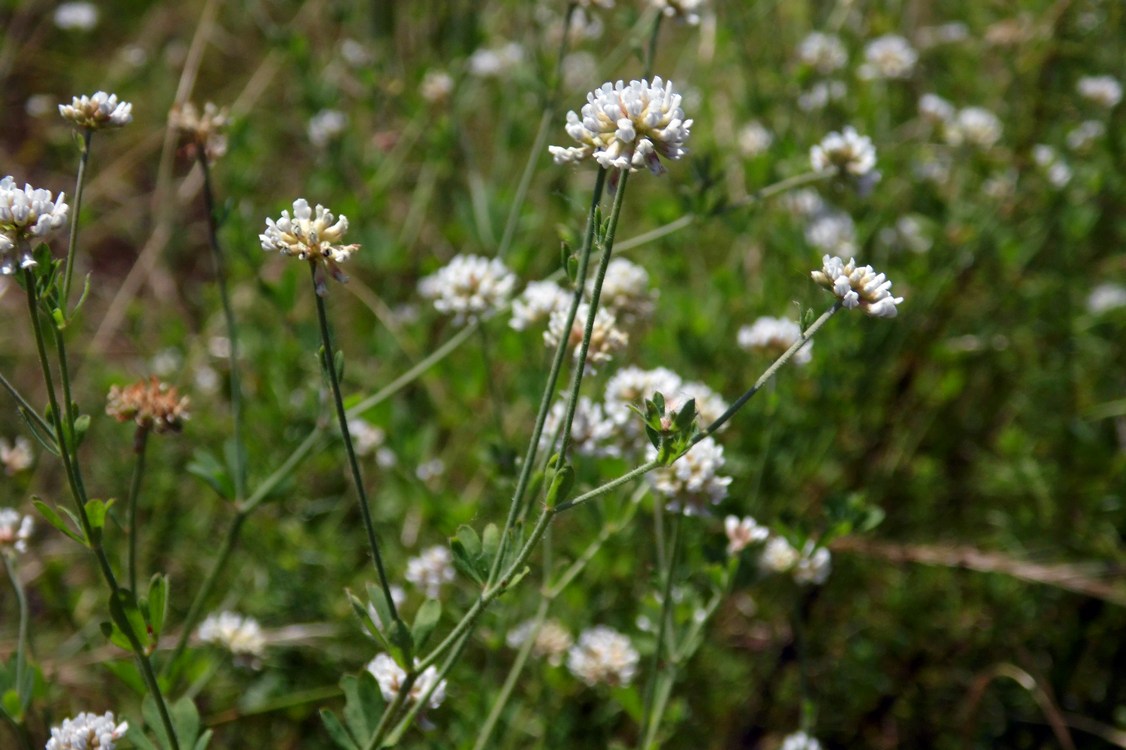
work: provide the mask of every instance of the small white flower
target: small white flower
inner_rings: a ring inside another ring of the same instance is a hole
[[[198,626],[197,635],[200,641],[221,646],[237,657],[248,660],[253,665],[265,654],[266,640],[259,624],[255,619],[228,611],[224,611],[217,614],[210,615]]]
[[[854,222],[848,214],[834,210],[826,210],[814,216],[803,232],[807,242],[820,251],[835,254],[849,254],[855,251],[856,245],[856,234]]]
[[[1038,144],[1033,147],[1032,153],[1033,161],[1041,168],[1051,185],[1056,188],[1063,188],[1069,183],[1072,177],[1071,169],[1054,148],[1045,144]]]
[[[356,455],[365,456],[375,453],[379,448],[383,447],[386,441],[386,435],[384,430],[360,418],[348,419],[348,428]]]
[[[419,284],[419,292],[425,298],[433,300],[435,308],[441,313],[454,316],[454,323],[458,325],[488,317],[506,304],[515,287],[517,277],[497,258],[489,259],[475,255],[457,255],[446,265],[433,274],[422,279]]]
[[[831,573],[831,555],[828,549],[822,546],[815,546],[813,541],[809,539],[803,547],[800,557],[795,564],[792,572],[795,582],[801,585],[821,585],[825,583]]]
[[[769,529],[758,524],[751,516],[741,518],[730,514],[725,519],[724,523],[725,533],[729,541],[727,551],[729,555],[736,555],[749,546],[766,540],[769,536]]]
[[[498,47],[489,49],[478,49],[471,55],[468,61],[468,70],[472,75],[483,78],[506,75],[517,68],[523,63],[525,55],[523,47],[515,42],[510,42]]]
[[[97,26],[99,19],[99,12],[97,6],[91,2],[64,2],[55,9],[54,20],[56,27],[62,30],[69,30],[90,31]]]
[[[922,48],[931,48],[943,44],[950,44],[964,41],[969,38],[969,30],[965,23],[959,22],[949,22],[934,26],[928,26],[919,28],[915,36],[917,44]]]
[[[952,122],[956,116],[957,110],[951,102],[933,93],[925,93],[918,100],[918,110],[921,117],[933,125],[946,125]]]
[[[1066,140],[1069,149],[1078,152],[1085,152],[1090,150],[1096,142],[1105,136],[1106,128],[1102,122],[1089,119],[1067,133]]]
[[[569,649],[567,656],[567,668],[577,677],[590,687],[601,683],[616,686],[628,685],[635,677],[640,656],[627,636],[607,626],[595,626],[582,632],[577,643]]]
[[[10,443],[0,438],[0,463],[4,468],[6,474],[10,476],[26,470],[31,467],[34,457],[30,441],[22,436],[18,436]]]
[[[318,148],[324,148],[332,141],[336,139],[346,130],[348,123],[348,116],[342,111],[331,109],[326,109],[320,111],[311,118],[307,127],[307,132],[311,143]]]
[[[516,330],[525,330],[531,326],[547,320],[555,310],[566,306],[571,301],[571,295],[554,281],[535,281],[529,283],[519,297],[515,299],[512,305],[512,316],[509,323],[510,327]]]
[[[1080,78],[1077,84],[1077,90],[1082,97],[1098,105],[1108,109],[1115,107],[1121,101],[1123,92],[1121,83],[1114,77],[1107,75],[1101,76],[1089,76]]]
[[[737,336],[737,344],[744,350],[761,352],[773,356],[779,356],[801,338],[801,328],[797,322],[789,319],[765,316],[758,318],[752,325],[740,327]],[[792,361],[798,365],[808,364],[812,358],[813,341],[809,341],[793,355]]]
[[[798,108],[805,112],[819,111],[825,108],[830,102],[843,100],[847,95],[847,87],[843,81],[834,80],[830,81],[818,81],[807,91],[800,94],[797,101]]]
[[[837,36],[820,32],[812,32],[803,39],[798,48],[798,57],[801,62],[813,68],[822,75],[828,75],[844,67],[848,60],[847,52],[841,39]]]
[[[861,135],[852,127],[846,127],[840,132],[831,132],[823,138],[821,142],[811,148],[810,155],[811,166],[816,171],[835,170],[839,173],[862,177],[872,172],[876,164],[876,150],[869,137]]]
[[[612,442],[616,434],[616,423],[605,414],[602,405],[594,402],[589,397],[581,396],[576,406],[571,432],[572,447],[580,455],[595,457],[612,457],[620,455],[620,448]],[[566,411],[566,403],[562,400],[556,402],[547,416],[540,442],[540,450],[547,450],[552,447],[550,442],[561,429],[561,425]]]
[[[21,554],[27,552],[27,543],[34,529],[34,522],[31,516],[23,516],[17,511],[11,508],[0,508],[0,553],[12,555],[17,553]]]
[[[116,95],[101,90],[90,96],[73,97],[71,105],[58,105],[59,114],[80,128],[93,130],[120,127],[132,122],[132,103],[119,101]]]
[[[871,266],[857,267],[854,259],[850,259],[846,265],[840,257],[825,255],[823,259],[823,268],[819,271],[813,271],[811,275],[815,282],[834,293],[842,302],[844,307],[851,309],[859,307],[867,314],[873,317],[895,317],[897,313],[897,306],[903,301],[903,297],[892,297],[889,290],[892,284],[883,273],[877,274]]]
[[[681,21],[689,25],[695,26],[700,23],[702,10],[706,4],[706,0],[650,0],[651,5],[664,15]]]
[[[423,589],[427,597],[431,599],[438,599],[443,585],[452,582],[456,577],[450,550],[446,546],[436,545],[422,551],[419,556],[409,559],[405,576],[406,580],[416,586]]]
[[[374,56],[369,48],[361,42],[351,38],[346,38],[340,42],[340,52],[342,57],[346,63],[354,68],[360,68],[368,66],[373,62]]]
[[[947,142],[956,145],[964,143],[986,150],[992,147],[1000,140],[1003,130],[1002,124],[998,117],[990,111],[980,107],[968,107],[959,111],[955,119],[948,124],[944,132],[944,136]]]
[[[375,678],[385,701],[389,703],[397,698],[403,683],[407,677],[406,672],[389,655],[380,653],[365,667]],[[439,708],[446,695],[446,683],[444,679],[434,687],[437,677],[437,668],[431,665],[419,675],[410,689],[408,696],[408,703],[415,703],[433,687],[427,705],[432,709]]]
[[[778,573],[789,573],[799,561],[800,555],[796,549],[784,538],[780,536],[771,536],[766,543],[760,558],[760,566],[769,572]]]
[[[574,640],[571,634],[564,625],[557,620],[549,619],[543,622],[536,636],[531,652],[534,656],[546,659],[551,665],[556,666],[560,665],[566,652],[572,647]],[[526,642],[535,626],[535,620],[528,620],[509,631],[506,637],[506,644],[513,649],[518,649]]]
[[[173,106],[169,113],[169,127],[173,129],[185,143],[185,150],[190,158],[194,158],[202,147],[209,161],[215,161],[227,152],[227,140],[225,131],[230,121],[228,111],[211,102],[205,103],[202,113],[192,102],[182,102]]]
[[[930,250],[933,243],[932,239],[928,236],[921,221],[913,216],[902,216],[896,222],[894,232],[898,240],[909,250],[916,253],[924,253]]]
[[[772,133],[760,122],[756,120],[748,123],[739,130],[737,139],[741,153],[748,158],[756,157],[768,151],[774,140]]]
[[[811,188],[803,188],[784,194],[781,198],[781,203],[787,212],[793,216],[800,218],[815,216],[825,212],[826,204],[817,191]]]
[[[579,50],[567,54],[562,61],[562,74],[564,88],[569,91],[586,89],[591,80],[595,80],[599,77],[598,60],[591,52],[584,50]]]
[[[643,267],[623,258],[614,258],[609,262],[601,291],[600,303],[621,320],[626,321],[644,320],[653,314],[655,292],[649,290],[649,274]],[[587,284],[587,294],[592,295],[595,279],[590,279]]]
[[[358,244],[344,245],[340,243],[349,226],[347,218],[342,214],[337,220],[330,211],[318,203],[313,210],[303,197],[293,202],[293,217],[285,209],[277,221],[267,218],[265,232],[259,235],[263,251],[276,251],[283,255],[292,255],[315,264],[323,263],[337,281],[345,282],[347,278],[336,264],[345,261],[359,248]]]
[[[720,503],[727,495],[727,488],[733,479],[718,474],[724,464],[724,449],[709,436],[699,442],[670,466],[657,468],[646,477],[655,491],[667,498],[667,507],[670,511],[681,512],[689,516],[706,514],[709,506]],[[649,461],[656,457],[656,449],[650,445],[648,452]]]
[[[37,264],[31,255],[30,242],[44,239],[49,233],[63,225],[67,220],[68,206],[64,201],[65,195],[61,193],[55,198],[48,190],[34,188],[28,183],[21,189],[16,186],[13,176],[6,176],[0,182],[0,274],[11,275],[19,268],[28,268]],[[18,259],[11,257],[11,251],[18,248],[20,255]]]
[[[633,172],[645,166],[656,175],[666,171],[659,157],[675,160],[682,158],[687,152],[684,145],[689,136],[692,120],[686,119],[681,106],[681,96],[674,92],[672,83],[655,76],[651,84],[647,79],[631,81],[628,85],[619,80],[616,84],[607,82],[587,95],[587,104],[581,109],[581,116],[573,111],[568,112],[566,131],[580,145],[576,147],[551,146],[549,150],[557,164],[570,163],[592,158],[605,169],[628,169]]]
[[[108,711],[103,716],[83,711],[73,718],[64,719],[63,724],[51,728],[51,736],[45,746],[45,750],[114,750],[117,741],[123,737],[128,729],[128,722],[117,723],[113,713]]]
[[[629,334],[618,327],[616,315],[601,306],[594,315],[593,325],[585,362],[592,370],[599,365],[608,361],[629,343]],[[590,314],[590,305],[582,302],[577,309],[570,331],[565,330],[569,309],[557,308],[552,312],[547,330],[543,333],[546,347],[555,348],[562,340],[573,349],[573,355],[577,360],[580,355],[585,326]]]
[[[818,740],[804,732],[799,731],[791,734],[784,738],[780,750],[821,750],[822,747]]]
[[[439,458],[433,458],[418,465],[415,471],[416,477],[425,484],[431,484],[437,481],[445,473],[446,467],[443,460]]]
[[[454,80],[448,72],[441,70],[428,70],[422,79],[419,91],[423,99],[429,103],[436,104],[446,101],[452,93],[454,86]]]
[[[1102,283],[1093,288],[1088,296],[1086,304],[1088,312],[1095,315],[1101,314],[1117,308],[1126,306],[1126,286],[1110,283]]]
[[[918,60],[918,55],[907,40],[899,35],[889,34],[875,39],[868,43],[865,49],[865,63],[860,72],[863,78],[872,78],[904,79],[910,77]]]

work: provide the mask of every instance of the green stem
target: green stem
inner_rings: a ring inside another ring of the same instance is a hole
[[[396,745],[417,716],[428,704],[431,695],[444,680],[454,665],[459,659],[469,641],[470,633],[466,633],[456,645],[441,667],[437,670],[437,674],[431,682],[429,689],[419,696],[396,726],[387,739],[391,745]],[[377,734],[369,745],[367,750],[374,750],[380,746],[379,742],[382,738]]]
[[[148,429],[144,427],[139,427],[136,432],[134,447],[136,459],[129,490],[128,505],[129,550],[128,565],[130,588],[136,595],[138,591],[137,584],[137,543],[139,532],[137,521],[137,508],[142,478],[144,473],[148,433]]]
[[[73,270],[77,245],[79,221],[85,180],[85,173],[88,161],[93,131],[87,128],[82,131],[82,143],[76,183],[74,202],[71,208],[71,220],[67,256],[62,294],[62,302],[61,306],[64,316],[68,316],[69,295],[72,283]]]
[[[621,476],[583,494],[556,506],[555,510],[558,514],[608,493],[614,489],[635,479],[643,476],[660,465],[658,461],[653,459]]]
[[[657,689],[661,677],[667,677],[670,687],[675,670],[675,649],[672,644],[676,637],[670,634],[673,604],[672,599],[672,584],[679,546],[681,524],[679,514],[673,514],[671,524],[671,540],[664,573],[662,603],[656,643],[650,667],[650,674],[645,693],[642,726],[646,728],[638,750],[647,750],[653,745],[660,723],[660,714],[654,712]],[[669,639],[667,668],[662,670],[662,651],[665,647],[666,638]],[[658,498],[655,514],[664,514]]]
[[[210,170],[205,148],[201,146],[196,149],[203,177],[203,196],[208,222],[208,239],[215,267],[215,272],[220,294],[229,345],[228,354],[230,377],[230,393],[233,423],[233,438],[236,464],[235,487],[236,500],[241,501],[246,495],[246,471],[247,467],[245,446],[243,438],[243,421],[242,396],[238,362],[238,345],[237,328],[228,290],[228,276],[225,259],[218,237],[218,229]]]
[[[803,173],[787,178],[755,191],[744,199],[728,206],[725,210],[732,210],[749,206],[760,202],[779,194],[801,186],[829,180],[837,176],[836,171],[812,171]]]
[[[400,618],[392,596],[376,537],[367,497],[358,461],[355,454],[349,430],[347,414],[344,407],[335,361],[334,350],[328,325],[327,314],[323,297],[318,292],[317,267],[315,261],[310,263],[311,278],[314,290],[323,348],[323,361],[330,381],[335,408],[352,475],[356,488],[363,521],[378,578],[384,594],[388,608],[395,622],[405,627]]]
[[[19,612],[18,635],[16,657],[16,677],[15,686],[19,700],[21,718],[18,724],[23,725],[26,721],[23,715],[26,711],[31,697],[31,691],[25,691],[25,675],[27,667],[27,649],[29,613],[26,593],[18,574],[14,553],[9,557],[0,554],[5,558],[5,567],[17,599]]]
[[[532,434],[530,438],[510,505],[499,547],[486,583],[491,586],[496,580],[508,543],[509,533],[516,522],[530,480],[545,422],[554,398],[556,385],[566,356],[570,349],[568,338],[565,334],[558,343],[542,396]],[[607,176],[606,169],[599,169],[591,202],[580,260],[575,291],[563,332],[571,330],[580,304],[595,231],[595,215],[600,203]]]
[[[43,433],[54,438],[53,431],[53,427],[39,414],[37,409],[30,404],[19,392],[12,383],[11,383],[0,373],[0,384],[12,397],[23,410],[26,415],[33,420]]]

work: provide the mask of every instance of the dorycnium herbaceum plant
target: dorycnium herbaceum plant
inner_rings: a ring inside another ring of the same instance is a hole
[[[749,3],[694,0],[225,5],[208,0],[136,8],[114,1],[0,9],[0,313],[0,565],[0,748],[67,750],[253,748],[777,748],[1122,746],[1123,665],[1126,432],[1126,229],[1115,210],[1126,198],[1121,71],[1125,9],[1113,3]]]

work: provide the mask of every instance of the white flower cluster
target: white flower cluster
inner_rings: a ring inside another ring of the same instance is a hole
[[[255,661],[264,655],[266,646],[266,639],[258,622],[253,618],[228,611],[224,611],[217,614],[211,614],[198,626],[197,635],[200,641],[221,646],[237,657],[243,657]]]
[[[348,117],[346,113],[333,109],[325,109],[316,113],[310,120],[307,126],[307,133],[310,141],[316,148],[325,148],[328,144],[336,139],[346,130],[348,123]]]
[[[189,156],[195,158],[198,149],[202,148],[209,161],[215,161],[227,152],[227,140],[225,131],[230,121],[228,110],[210,102],[206,102],[201,112],[191,101],[177,103],[169,112],[169,126],[186,142]]]
[[[849,215],[841,211],[823,205],[821,210],[814,214],[804,230],[804,235],[808,243],[822,252],[841,255],[853,253],[856,247],[856,235],[855,224]]]
[[[840,101],[846,98],[848,94],[847,86],[843,81],[835,80],[818,81],[812,85],[810,89],[801,93],[797,100],[798,108],[805,112],[810,112],[822,110],[831,102]]]
[[[768,540],[759,559],[760,566],[768,572],[780,574],[790,574],[796,583],[803,585],[823,585],[831,573],[831,554],[827,548],[815,545],[812,539],[807,541],[800,552],[792,546],[788,540],[781,536],[771,535]]]
[[[453,91],[454,81],[451,75],[443,70],[427,70],[420,84],[419,89],[420,94],[425,101],[432,104],[438,104],[447,100]]]
[[[18,262],[19,269],[35,266],[28,243],[32,240],[42,240],[45,236],[65,223],[69,207],[64,201],[65,195],[61,193],[56,198],[47,190],[34,188],[28,183],[22,188],[17,188],[13,176],[6,176],[0,182],[0,274],[10,275],[16,272],[17,262],[10,254],[13,249],[19,247],[20,255]]]
[[[529,327],[549,319],[554,311],[567,305],[572,296],[554,281],[535,281],[529,283],[519,297],[515,299],[512,305],[512,316],[509,323],[510,327],[516,330],[525,330]]]
[[[783,740],[780,750],[821,750],[822,747],[818,740],[804,732],[799,731],[786,736]]]
[[[419,292],[425,298],[433,300],[435,308],[441,313],[454,316],[454,323],[458,325],[488,317],[506,304],[515,287],[517,277],[497,258],[490,259],[475,255],[463,255],[459,254],[435,273],[422,279],[419,283]]]
[[[798,48],[798,58],[802,63],[811,67],[822,75],[828,75],[844,67],[848,60],[847,52],[841,39],[837,36],[820,32],[812,32],[803,39]]]
[[[406,672],[389,655],[380,653],[365,667],[375,678],[385,701],[390,702],[396,699],[407,676]],[[430,691],[427,705],[433,709],[439,707],[446,697],[446,683],[445,679],[435,685],[437,678],[437,668],[431,665],[418,675],[408,694],[408,702],[415,703]]]
[[[1122,307],[1126,307],[1126,287],[1112,283],[1103,283],[1094,287],[1089,294],[1086,303],[1087,310],[1092,314],[1097,315]]]
[[[80,128],[94,130],[120,127],[132,122],[132,103],[119,101],[116,95],[101,90],[90,96],[73,97],[71,105],[58,105],[59,114]]]
[[[594,316],[592,331],[586,356],[586,365],[593,371],[597,366],[610,360],[614,355],[628,344],[629,334],[619,327],[616,316],[605,307],[599,307]],[[574,357],[578,359],[581,353],[581,346],[587,321],[591,313],[589,303],[581,303],[578,308],[570,330],[566,330],[566,323],[569,310],[564,307],[557,307],[551,314],[547,330],[543,334],[545,345],[551,348],[558,346],[561,341],[565,341],[573,350]]]
[[[876,163],[876,150],[870,138],[859,134],[855,129],[849,126],[844,128],[841,132],[831,132],[823,138],[821,142],[813,146],[810,151],[811,166],[816,171],[836,170],[840,174],[846,174],[862,178],[874,170]]]
[[[689,25],[695,26],[699,24],[701,19],[701,12],[707,0],[651,0],[651,5],[667,17],[678,19]]]
[[[114,750],[116,741],[122,738],[128,729],[128,722],[117,723],[113,713],[108,711],[103,716],[83,711],[73,718],[65,719],[61,725],[51,728],[51,736],[45,746],[45,750]]]
[[[724,448],[709,437],[699,442],[670,466],[657,468],[646,477],[655,491],[667,499],[667,509],[689,516],[706,514],[709,505],[719,504],[727,495],[727,488],[733,479],[719,474],[724,464]],[[656,449],[650,445],[648,452],[649,461],[656,457]]]
[[[11,508],[0,508],[0,553],[8,554],[25,553],[27,549],[27,542],[30,538],[34,528],[34,522],[32,516],[23,516],[17,511]]]
[[[1084,98],[1098,105],[1108,109],[1114,108],[1122,99],[1123,91],[1121,83],[1114,77],[1107,75],[1100,76],[1089,76],[1080,78],[1077,84],[1077,92]]]
[[[910,77],[918,60],[918,54],[906,39],[898,35],[890,34],[876,38],[867,44],[865,50],[865,62],[860,71],[861,78],[905,79]]]
[[[577,677],[590,687],[600,683],[616,686],[628,685],[635,678],[640,656],[627,636],[607,626],[595,626],[582,632],[577,643],[569,649],[567,656],[567,668]]]
[[[956,107],[949,101],[934,93],[925,93],[918,99],[918,110],[921,117],[932,125],[946,126],[953,122],[957,113]]]
[[[0,438],[0,464],[4,469],[6,475],[11,476],[30,468],[34,460],[34,456],[30,442],[24,436],[17,436],[10,442]]]
[[[952,145],[967,144],[985,150],[992,148],[1001,138],[1004,129],[1000,120],[993,112],[981,107],[967,107],[958,111],[956,116],[945,124],[944,139]]]
[[[755,120],[746,124],[739,130],[737,138],[739,149],[744,157],[751,158],[758,156],[766,152],[772,146],[774,138],[772,133],[760,122]]]
[[[833,292],[842,302],[845,307],[851,309],[859,307],[867,314],[873,317],[895,317],[897,313],[897,306],[903,301],[903,297],[892,297],[890,293],[891,281],[886,279],[885,274],[877,274],[871,266],[857,266],[854,259],[844,262],[840,257],[824,255],[822,269],[811,273],[813,280],[821,286]]]
[[[530,652],[536,657],[546,659],[551,665],[556,666],[560,665],[566,652],[572,647],[574,640],[568,629],[557,620],[549,619],[542,622]],[[506,637],[506,644],[513,649],[518,649],[526,643],[535,627],[535,620],[528,620],[509,631]]]
[[[439,598],[442,586],[453,581],[455,577],[451,551],[446,547],[439,544],[426,549],[418,556],[408,560],[405,577],[408,582],[423,589],[427,597],[431,599]]]
[[[383,468],[389,468],[397,465],[397,458],[395,454],[386,444],[386,434],[383,429],[359,418],[348,419],[348,429],[355,450],[358,455],[363,456],[375,454],[377,465]]]
[[[733,515],[728,515],[725,519],[724,525],[725,533],[728,539],[727,551],[729,555],[736,555],[750,545],[766,541],[770,534],[767,528],[757,523],[754,518],[748,516],[741,519]]]
[[[469,58],[467,65],[470,74],[482,78],[499,77],[508,74],[518,68],[523,62],[525,58],[525,52],[522,46],[516,42],[510,42],[494,48],[484,48],[476,50]]]
[[[277,221],[267,218],[265,233],[259,235],[263,251],[276,251],[283,255],[293,255],[313,263],[322,262],[337,280],[342,282],[347,280],[337,264],[347,260],[360,246],[356,244],[346,245],[340,243],[349,226],[347,218],[342,214],[337,220],[332,213],[319,203],[312,209],[303,197],[293,202],[293,217],[285,209]]]
[[[645,79],[605,84],[587,95],[587,104],[581,109],[581,116],[573,111],[568,112],[566,131],[580,145],[575,147],[550,146],[549,150],[557,164],[572,163],[592,158],[603,168],[635,171],[645,166],[656,175],[665,171],[659,157],[677,160],[687,153],[684,145],[689,136],[692,120],[686,118],[681,106],[681,96],[675,93],[671,83],[654,76],[652,83]]]
[[[1102,139],[1106,133],[1106,127],[1102,122],[1095,120],[1086,120],[1067,133],[1066,140],[1069,149],[1078,152],[1085,152],[1090,150],[1098,140]]]
[[[801,337],[801,327],[797,322],[789,319],[765,316],[758,318],[752,325],[740,327],[737,336],[738,346],[747,351],[755,351],[777,356],[783,353]],[[799,366],[811,362],[813,341],[809,341],[793,355],[792,361]]]
[[[99,19],[99,9],[94,3],[82,1],[63,2],[55,9],[54,22],[57,28],[66,31],[72,30],[89,31],[97,26]]]
[[[613,442],[617,434],[616,423],[606,415],[602,405],[593,401],[588,397],[582,396],[577,403],[571,430],[572,447],[580,455],[595,457],[614,457],[620,455],[620,447]],[[560,430],[566,411],[566,402],[562,400],[554,404],[546,419],[540,442],[540,450],[550,450],[552,440]]]
[[[1045,144],[1036,144],[1032,150],[1032,157],[1037,166],[1042,170],[1049,183],[1057,189],[1065,187],[1071,180],[1073,175],[1071,169],[1055,148]]]
[[[649,274],[643,267],[623,258],[615,258],[610,261],[606,271],[600,297],[600,305],[603,305],[618,318],[628,321],[639,321],[649,317],[653,314],[655,292],[649,289]],[[594,278],[587,281],[587,296],[593,294]]]

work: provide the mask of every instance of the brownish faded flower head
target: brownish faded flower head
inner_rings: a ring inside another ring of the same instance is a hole
[[[119,386],[111,387],[107,400],[106,413],[120,422],[134,421],[141,430],[150,430],[160,433],[171,431],[180,432],[183,422],[189,419],[189,400],[187,396],[181,397],[175,388],[160,382],[155,376],[147,380],[142,380],[123,388]]]
[[[198,149],[203,148],[209,161],[214,161],[225,154],[227,149],[225,130],[229,122],[227,108],[220,108],[210,102],[206,103],[202,113],[190,102],[175,104],[169,114],[169,125],[176,131],[184,145],[184,149],[188,157],[194,159],[198,154]]]

